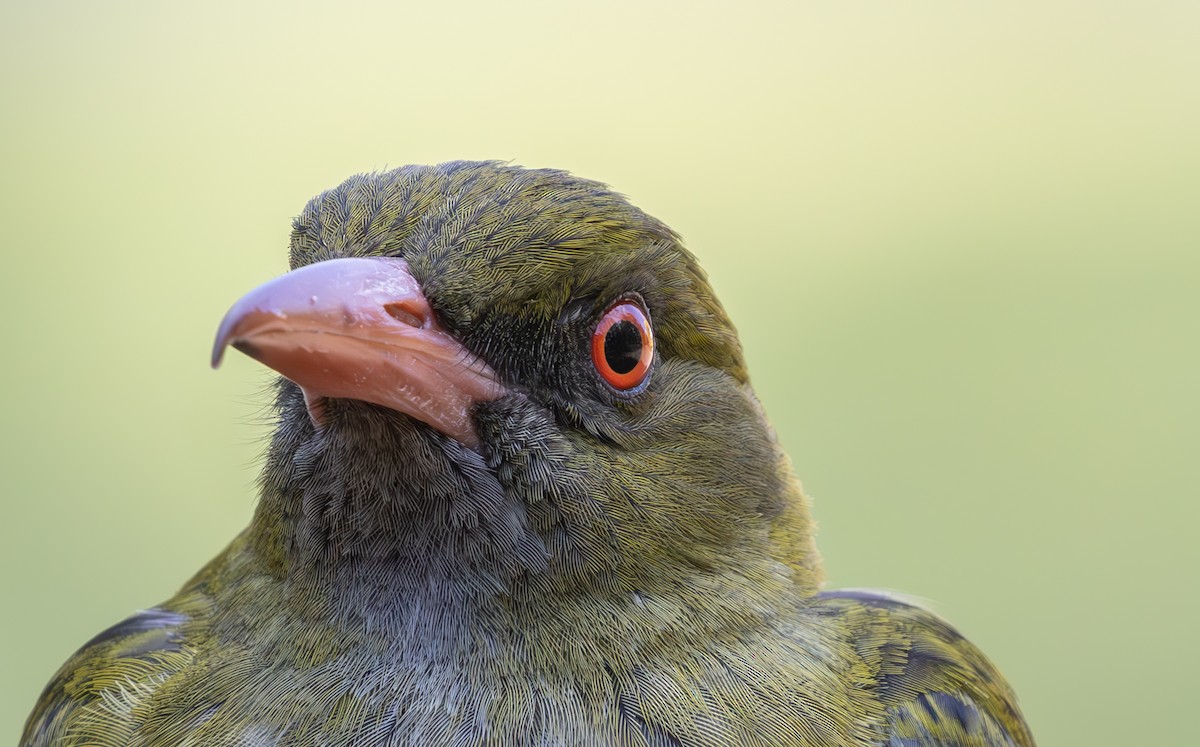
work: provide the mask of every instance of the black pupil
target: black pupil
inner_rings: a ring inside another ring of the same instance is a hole
[[[604,351],[606,362],[613,371],[619,374],[624,374],[634,369],[641,357],[643,342],[640,330],[634,323],[626,320],[621,320],[610,327],[605,336]]]

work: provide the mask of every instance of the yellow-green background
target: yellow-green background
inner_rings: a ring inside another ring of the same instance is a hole
[[[1200,4],[1191,1],[801,2],[766,3],[184,3],[6,2],[0,10],[0,330],[0,653],[0,742],[12,742],[43,683],[76,646],[109,623],[167,596],[248,521],[263,438],[266,373],[239,355],[217,374],[206,366],[212,332],[227,305],[248,288],[282,271],[290,219],[310,196],[357,171],[458,158],[497,158],[568,169],[610,183],[680,231],[703,261],[742,332],[757,387],[814,500],[831,585],[888,587],[926,598],[987,650],[1012,680],[1042,745],[1194,744],[1200,626],[1197,619],[1200,318]]]

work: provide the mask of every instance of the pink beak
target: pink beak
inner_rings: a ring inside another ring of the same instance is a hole
[[[315,423],[321,427],[324,398],[349,398],[373,403],[410,415],[473,448],[479,440],[470,410],[475,403],[498,398],[506,392],[491,369],[439,326],[428,302],[403,260],[391,258],[349,258],[320,262],[300,268],[256,288],[236,302],[227,313],[218,330],[212,356],[212,367],[219,367],[225,346],[229,344],[300,385]]]

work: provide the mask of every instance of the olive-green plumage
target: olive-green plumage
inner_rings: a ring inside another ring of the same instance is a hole
[[[20,744],[108,747],[198,745],[780,745],[1033,745],[1008,685],[978,650],[928,611],[869,592],[824,592],[808,504],[750,388],[736,333],[695,261],[672,231],[602,186],[558,171],[527,170],[491,163],[452,163],[355,177],[314,199],[293,224],[291,266],[344,257],[403,257],[446,330],[496,371],[509,393],[472,411],[480,443],[473,449],[398,411],[350,399],[330,400],[322,428],[313,424],[298,386],[280,380],[277,427],[263,471],[261,500],[251,525],[173,598],[102,633],[59,670],[34,709]],[[652,320],[657,349],[647,385],[631,397],[615,393],[596,375],[588,346],[597,319],[614,299],[638,293]]]

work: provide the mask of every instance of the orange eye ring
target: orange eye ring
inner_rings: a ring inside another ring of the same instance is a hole
[[[591,349],[594,366],[601,377],[607,384],[620,391],[629,391],[641,385],[646,379],[653,359],[654,347],[654,338],[648,315],[638,302],[631,299],[624,299],[616,302],[606,310],[593,332]]]

